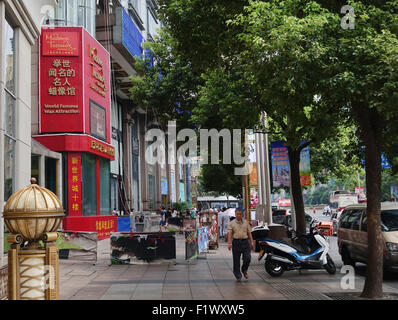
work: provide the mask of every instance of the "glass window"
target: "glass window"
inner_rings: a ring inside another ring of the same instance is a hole
[[[95,26],[96,4],[96,0],[79,0],[78,5],[78,26],[83,26],[94,38],[95,36],[95,30],[96,24]]]
[[[15,59],[16,55],[15,40],[15,31],[7,19],[5,21],[5,29],[3,34],[5,38],[5,45],[4,66],[5,64],[4,75],[5,82],[4,121],[5,134],[4,145],[4,200],[7,201],[14,191],[15,162],[16,128],[16,103],[15,90],[16,92],[15,83]]]
[[[141,14],[141,10],[140,3],[141,0],[131,0],[129,1],[138,14]]]
[[[103,140],[106,140],[106,109],[96,103],[92,100],[90,100],[90,122],[91,134],[96,137]]]
[[[362,214],[362,210],[352,210],[351,214],[350,215],[347,220],[347,227],[353,230],[359,230],[360,223],[360,219]]]
[[[118,182],[117,177],[113,176],[111,179],[111,208],[117,210],[118,210],[119,207],[118,202]]]
[[[342,228],[349,228],[348,220],[351,213],[351,210],[344,210],[340,219],[340,222],[339,227]]]
[[[9,197],[13,194],[14,186],[15,163],[15,141],[11,138],[5,135],[4,142],[4,201],[7,201]]]
[[[156,202],[155,195],[155,178],[154,176],[149,174],[148,177],[149,196],[149,207],[151,210],[155,210],[155,200]]]
[[[40,181],[40,157],[41,156],[32,154],[31,159],[31,177],[36,178],[37,183],[39,186],[41,182]]]
[[[366,209],[364,213],[362,216],[362,218],[361,231],[365,231],[366,233],[367,229],[367,224]]]
[[[16,128],[15,130],[16,124],[16,100],[6,89],[5,96],[5,101],[6,99],[5,106],[5,133],[11,137],[15,137],[16,133]]]
[[[15,80],[14,82],[15,76],[15,32],[14,30],[6,19],[5,22],[5,67],[4,72],[5,86],[11,93],[15,93]]]
[[[398,229],[398,210],[382,210],[381,213],[381,227],[382,231],[397,231]],[[362,225],[361,230],[363,231],[367,231],[367,221],[366,210],[365,212],[362,219]]]
[[[93,155],[87,153],[83,153],[82,156],[82,216],[97,216],[97,192],[96,161],[96,157]]]
[[[55,194],[57,194],[56,185],[57,187],[57,160],[53,158],[45,157],[45,188],[49,189],[51,191]]]
[[[50,25],[63,26],[69,26],[73,27],[80,26],[84,27],[94,38],[95,36],[95,30],[96,0],[59,0],[54,12],[49,12],[49,18],[46,23]]]
[[[110,161],[106,159],[100,158],[100,196],[101,210],[100,214],[101,216],[106,215],[110,215],[111,213],[110,202]]]
[[[398,210],[384,210],[382,211],[381,212],[381,217],[382,231],[397,231],[398,229]]]
[[[153,39],[157,34],[157,29],[159,28],[158,23],[152,12],[152,10],[148,8],[148,14],[147,12],[148,22],[147,21],[148,25],[147,27],[148,29],[148,33]]]

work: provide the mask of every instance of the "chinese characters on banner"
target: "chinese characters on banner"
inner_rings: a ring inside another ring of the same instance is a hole
[[[115,232],[116,231],[114,218],[113,217],[109,218],[110,217],[106,218],[100,219],[96,221],[96,227],[95,229],[98,235],[98,239],[101,240],[105,238],[109,238],[111,232]]]
[[[76,96],[76,87],[71,84],[75,82],[74,80],[76,77],[76,66],[72,66],[70,60],[66,59],[52,59],[52,65],[49,67],[48,72],[49,81],[51,85],[48,89],[48,94],[51,96]],[[52,112],[45,109],[49,108],[49,104],[44,106],[45,110],[43,111],[46,113],[80,113],[78,106],[57,104],[50,109],[59,109]],[[72,110],[67,110],[64,109],[70,109]],[[61,110],[65,110],[65,111],[59,111]]]
[[[97,52],[97,48],[93,47],[89,44],[89,54],[90,60],[92,81],[95,81],[90,83],[89,85],[91,89],[92,89],[103,97],[106,98],[106,91],[108,91],[108,87],[107,87],[104,75],[104,63],[100,58]]]
[[[81,181],[81,153],[68,153],[68,185],[69,207],[69,216],[81,216],[82,214],[81,206],[82,202]]]

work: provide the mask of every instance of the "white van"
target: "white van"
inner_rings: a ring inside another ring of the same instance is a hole
[[[353,205],[358,204],[358,196],[355,194],[349,194],[345,195],[340,195],[337,200],[338,201],[333,202],[330,204],[332,216],[335,213],[340,213],[343,209],[349,205]]]

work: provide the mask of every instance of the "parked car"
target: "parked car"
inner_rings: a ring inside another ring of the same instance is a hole
[[[343,211],[339,220],[339,224],[337,233],[338,237],[338,244],[339,252],[345,265],[350,265],[355,266],[355,262],[367,263],[368,248],[367,241],[367,221],[366,202],[360,204],[347,206]],[[398,271],[398,203],[393,203],[381,203],[381,223],[384,246],[383,262],[385,270]]]
[[[291,214],[291,210],[289,209],[279,209],[277,210],[273,210],[272,215],[273,223],[280,224],[285,224],[286,217],[290,215]]]

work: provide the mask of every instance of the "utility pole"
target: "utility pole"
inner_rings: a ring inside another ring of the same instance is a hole
[[[268,141],[268,133],[256,133],[255,139],[256,143],[256,158],[258,179],[259,195],[259,203],[257,211],[259,216],[263,222],[268,224],[268,225],[272,224],[272,216],[271,195],[271,191],[269,171],[269,164]],[[266,115],[264,112],[261,116],[261,121],[263,124],[266,131],[267,125]]]

